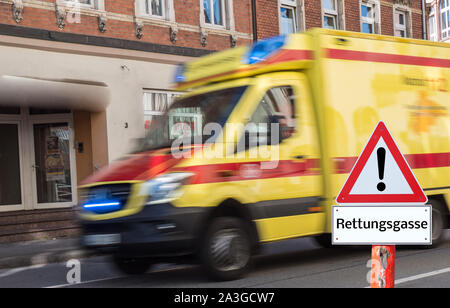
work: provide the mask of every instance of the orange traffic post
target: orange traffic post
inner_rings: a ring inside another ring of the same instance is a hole
[[[372,245],[371,282],[371,288],[394,288],[395,284],[395,245],[382,246]]]

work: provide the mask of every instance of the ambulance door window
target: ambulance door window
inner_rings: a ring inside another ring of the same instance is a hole
[[[291,86],[282,86],[273,88],[266,92],[255,111],[248,122],[245,128],[244,135],[241,139],[238,145],[238,149],[247,149],[255,146],[264,145],[274,145],[282,142],[292,136],[295,131],[295,102],[293,90]],[[242,143],[245,143],[244,148]]]

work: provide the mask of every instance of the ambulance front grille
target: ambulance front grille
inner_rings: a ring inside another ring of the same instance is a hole
[[[115,184],[101,185],[89,188],[86,193],[85,198],[86,202],[93,202],[96,200],[107,200],[116,201],[120,202],[120,207],[116,209],[110,211],[105,213],[115,212],[122,210],[126,205],[128,201],[131,189],[131,184],[127,183],[122,183],[120,184]]]

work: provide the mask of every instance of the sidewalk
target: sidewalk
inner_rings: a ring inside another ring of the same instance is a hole
[[[83,258],[92,257],[96,254],[91,251],[84,251],[79,245],[79,238],[63,238],[65,239],[45,240],[16,243],[4,244],[0,244],[0,268],[11,268],[24,267],[33,265],[54,263],[63,262],[73,259],[78,259]]]

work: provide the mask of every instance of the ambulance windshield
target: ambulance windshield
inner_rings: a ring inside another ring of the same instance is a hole
[[[225,124],[234,108],[239,101],[248,86],[240,86],[242,87],[229,88],[187,97],[175,101],[164,114],[153,116],[149,124],[146,136],[141,150],[148,150],[167,147],[171,147],[172,143],[176,140],[181,138],[191,140],[192,144],[214,143],[220,130]]]

